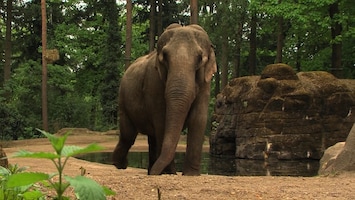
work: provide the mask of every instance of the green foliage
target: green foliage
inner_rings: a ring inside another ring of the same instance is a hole
[[[72,187],[73,187],[75,192],[79,198],[77,199],[85,199],[106,200],[104,191],[105,192],[103,188],[96,182],[91,179],[88,178],[83,176],[77,176],[73,178],[71,177],[65,177],[65,180],[69,182]]]
[[[26,125],[25,118],[19,114],[16,108],[11,107],[7,104],[3,102],[0,102],[0,129],[1,139],[4,140],[24,138],[28,138],[31,136],[27,133],[29,132],[24,132],[25,127]]]
[[[2,168],[0,172],[3,178],[1,182],[3,198],[5,194],[10,193],[14,197],[8,199],[19,199],[19,197],[26,199],[39,199],[43,198],[43,194],[38,190],[29,190],[38,182],[43,181],[47,182],[49,187],[55,190],[57,195],[56,199],[60,200],[69,198],[64,196],[65,190],[69,187],[73,187],[78,199],[94,200],[101,199],[106,199],[105,195],[113,195],[114,192],[105,187],[103,187],[93,180],[86,177],[80,176],[72,177],[64,175],[63,171],[69,158],[79,154],[88,153],[104,149],[96,144],[91,144],[85,147],[71,146],[66,146],[65,143],[69,133],[59,137],[53,135],[44,131],[38,130],[48,138],[55,152],[38,152],[20,151],[15,153],[14,157],[47,159],[51,160],[57,169],[57,173],[52,175],[38,172],[29,172],[13,173],[13,171],[20,172],[20,170],[9,170]],[[52,179],[54,176],[58,176],[58,181],[56,182]]]
[[[41,173],[26,173],[22,172],[27,168],[20,168],[16,165],[10,165],[6,168],[0,166],[0,199],[9,200],[23,200],[44,199],[41,191],[31,188],[35,188],[34,181],[39,181],[43,180],[48,179],[48,175]]]

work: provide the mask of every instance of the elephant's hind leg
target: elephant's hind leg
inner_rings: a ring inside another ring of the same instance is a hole
[[[119,169],[126,169],[128,165],[127,155],[129,150],[134,143],[138,133],[132,122],[129,120],[127,116],[121,116],[120,119],[120,130],[119,141],[114,150],[112,159],[113,161],[113,165],[114,165]]]

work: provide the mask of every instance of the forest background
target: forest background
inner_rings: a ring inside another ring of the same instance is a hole
[[[47,91],[49,131],[54,132],[64,127],[83,127],[98,131],[105,131],[119,128],[117,122],[117,102],[119,81],[127,65],[135,59],[153,50],[155,42],[166,27],[171,23],[189,24],[191,7],[197,0],[188,1],[152,0],[117,1],[109,0],[46,0],[47,16],[47,48],[59,53],[59,60],[48,63],[48,74]],[[215,97],[231,78],[259,74],[266,65],[281,62],[289,64],[297,71],[308,71],[321,70],[330,72],[339,78],[355,79],[355,8],[352,0],[224,0],[218,1],[200,0],[198,4],[198,22],[208,33],[214,45],[217,59],[218,71],[213,81],[210,108],[210,114],[213,110]],[[35,128],[42,128],[41,84],[42,78],[41,0],[1,0],[0,5],[0,46],[2,51],[0,55],[0,99],[0,139],[16,139],[38,137]],[[127,23],[127,16],[132,16],[132,23]],[[133,10],[127,9],[131,5]]]

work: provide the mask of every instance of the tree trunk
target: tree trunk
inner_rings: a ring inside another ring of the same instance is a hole
[[[257,24],[256,20],[257,20],[256,12],[254,11],[252,11],[252,14],[250,26],[251,31],[249,37],[250,43],[249,60],[249,75],[255,75],[256,73],[256,36],[256,28]]]
[[[223,35],[222,37],[222,41],[221,58],[221,88],[223,91],[223,89],[228,83],[228,37],[225,35]]]
[[[241,19],[239,23],[238,24],[236,35],[236,41],[235,58],[235,65],[233,71],[233,77],[235,78],[240,76],[240,72],[241,58],[241,46],[243,31],[243,27],[244,21],[242,16]]]
[[[5,56],[4,75],[4,84],[10,79],[11,73],[11,61],[12,49],[12,45],[11,32],[12,28],[11,24],[12,20],[12,0],[7,0],[6,13],[6,25],[5,52]],[[5,96],[7,96],[6,93]]]
[[[156,28],[155,30],[156,24],[156,1],[154,0],[150,0],[150,10],[149,19],[150,23],[149,32],[149,52],[150,52],[154,51],[155,45],[155,38]]]
[[[43,130],[48,131],[48,118],[47,99],[47,63],[46,58],[47,38],[47,25],[46,6],[46,2],[45,0],[41,0],[41,5],[42,25],[42,116]]]
[[[342,44],[341,40],[338,40],[338,37],[341,36],[342,30],[342,24],[335,20],[335,16],[339,14],[340,14],[339,11],[338,2],[334,3],[329,6],[329,14],[332,21],[331,29],[332,45],[332,59],[331,63],[332,63],[331,69],[331,73],[338,78],[342,78],[343,76],[342,72],[343,74],[341,63],[342,56],[341,58],[342,50]]]
[[[127,0],[126,3],[126,9],[127,13],[126,18],[127,16],[126,23],[126,38],[125,55],[125,69],[127,69],[129,67],[131,59],[132,38],[132,2],[131,0]]]
[[[279,17],[278,20],[277,37],[277,49],[276,58],[275,62],[278,63],[282,63],[282,59],[283,43],[284,39],[283,28],[283,17]]]
[[[284,17],[281,16],[277,17],[278,24],[277,29],[277,51],[276,56],[275,63],[282,63],[282,56],[283,42],[284,38],[283,31],[283,18]],[[282,2],[282,0],[278,0],[278,4],[281,4]]]
[[[198,1],[196,0],[190,0],[190,24],[198,24]]]
[[[301,47],[301,43],[299,39],[299,36],[297,39],[297,45],[296,60],[296,66],[297,72],[300,72],[301,70],[301,49],[300,51]]]
[[[214,97],[218,97],[217,96],[220,92],[221,91],[220,87],[221,89],[220,82],[220,69],[218,65],[217,67],[217,71],[214,76],[215,78],[215,82],[214,93]]]
[[[163,30],[163,25],[162,21],[163,23],[162,8],[163,10],[162,0],[158,0],[158,8],[159,10],[157,20],[157,35],[160,36],[162,34]]]

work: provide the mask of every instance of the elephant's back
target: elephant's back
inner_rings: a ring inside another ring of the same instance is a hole
[[[131,107],[136,105],[130,105],[133,104],[137,103],[139,104],[142,98],[143,89],[143,85],[147,68],[148,58],[149,60],[148,55],[139,58],[133,63],[131,64],[125,72],[121,80],[120,84],[119,99],[120,107]]]

